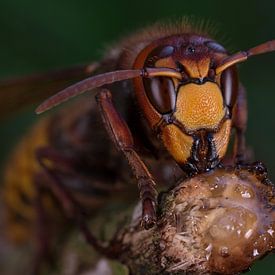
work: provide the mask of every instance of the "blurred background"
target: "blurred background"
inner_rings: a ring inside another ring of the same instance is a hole
[[[0,0],[0,78],[7,78],[41,72],[100,59],[107,45],[134,31],[157,21],[165,19],[176,19],[187,15],[210,20],[218,26],[219,34],[217,38],[225,42],[225,46],[233,52],[247,49],[258,44],[275,38],[275,2],[271,0],[253,1],[185,1],[181,0],[167,1],[124,1],[120,0],[112,1],[69,1],[5,0]],[[240,66],[240,77],[248,92],[249,115],[247,137],[248,143],[255,152],[256,159],[263,161],[268,167],[271,179],[275,181],[275,82],[275,52],[255,57]],[[7,119],[0,121],[0,161],[2,167],[9,152],[31,124],[37,119],[32,109],[27,112],[12,115]],[[275,263],[274,256],[269,256],[254,266],[248,274],[275,274]]]

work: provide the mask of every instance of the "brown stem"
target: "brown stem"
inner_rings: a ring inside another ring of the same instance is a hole
[[[139,222],[142,212],[139,205],[134,212],[131,224],[121,230],[116,239],[121,248],[117,255],[120,261],[129,267],[133,274],[187,274],[212,274],[216,273],[223,274],[235,274],[246,270],[258,259],[275,250],[275,199],[273,186],[264,184],[256,171],[240,168],[238,169],[217,169],[213,172],[197,176],[179,183],[175,188],[162,195],[158,210],[159,214],[157,225],[149,230],[145,230],[140,227]]]

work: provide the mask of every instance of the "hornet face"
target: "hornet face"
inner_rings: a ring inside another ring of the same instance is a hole
[[[167,149],[180,166],[191,173],[203,172],[215,167],[225,154],[228,145],[231,128],[232,109],[235,103],[238,90],[238,80],[235,67],[231,67],[217,75],[215,70],[219,61],[227,56],[225,49],[214,41],[197,35],[190,35],[186,37],[172,37],[157,42],[157,47],[153,44],[145,48],[136,59],[135,68],[143,67],[150,68],[172,68],[181,74],[180,78],[162,76],[151,78],[135,79],[136,95],[150,125],[158,135]]]

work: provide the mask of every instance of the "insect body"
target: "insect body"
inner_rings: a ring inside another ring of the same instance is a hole
[[[244,134],[246,123],[246,109],[245,90],[239,83],[235,64],[246,60],[250,56],[275,50],[275,41],[271,41],[246,51],[231,55],[216,41],[187,24],[180,26],[165,28],[157,26],[122,42],[97,66],[98,70],[96,74],[62,90],[48,99],[37,108],[37,113],[41,113],[70,98],[87,91],[104,86],[97,93],[96,100],[103,122],[112,141],[119,148],[120,162],[122,155],[126,158],[138,183],[143,212],[142,223],[147,229],[156,222],[156,179],[163,178],[167,180],[166,170],[159,167],[163,159],[168,160],[164,168],[178,166],[188,175],[206,172],[216,167],[222,160],[227,150],[231,129],[236,128],[234,159],[238,163],[244,160],[245,144]],[[81,220],[81,227],[90,243],[102,250],[97,242],[88,232],[75,209],[79,203],[71,193],[74,185],[92,195],[93,187],[86,182],[94,182],[97,169],[93,169],[97,161],[91,161],[90,156],[95,155],[95,159],[100,159],[101,153],[96,150],[102,140],[93,138],[98,130],[94,125],[94,106],[85,100],[86,109],[80,104],[70,108],[68,114],[64,111],[54,116],[48,130],[49,140],[46,147],[36,149],[36,160],[40,166],[40,177],[36,177],[36,185],[43,176],[52,192],[58,197],[66,211],[78,221]],[[107,156],[100,166],[102,170],[111,168]],[[148,170],[144,157],[156,161]],[[110,147],[103,149],[106,155]],[[118,161],[114,167],[120,167]],[[158,171],[151,174],[152,169]]]
[[[235,64],[245,61],[249,56],[275,50],[275,41],[268,42],[246,51],[229,56],[225,49],[219,44],[209,37],[192,33],[179,33],[173,33],[153,39],[137,41],[132,51],[137,50],[136,54],[132,60],[128,59],[129,70],[118,70],[95,76],[82,81],[54,95],[38,107],[37,112],[40,113],[80,93],[111,83],[128,79],[133,79],[133,86],[139,106],[147,121],[151,134],[158,137],[172,157],[183,169],[189,175],[205,172],[217,166],[225,154],[228,145],[231,128],[236,128],[235,154],[234,158],[236,162],[244,161],[245,143],[244,134],[246,123],[246,103],[244,90],[238,82]],[[139,183],[143,205],[143,221],[146,226],[151,226],[155,220],[155,183],[150,173],[135,148],[132,134],[125,122],[120,116],[112,102],[112,93],[103,89],[97,96],[98,103],[107,129],[114,142],[126,157]]]

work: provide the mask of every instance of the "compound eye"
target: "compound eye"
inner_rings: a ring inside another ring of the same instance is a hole
[[[156,110],[161,114],[166,114],[171,112],[174,110],[176,101],[176,93],[175,88],[173,82],[170,78],[166,77],[156,77],[154,78],[148,79],[144,79],[145,90],[148,97],[151,103]]]
[[[230,108],[234,108],[233,107],[236,101],[238,90],[238,81],[237,72],[235,67],[231,67],[222,72],[221,79],[221,87],[224,99],[225,104]]]

